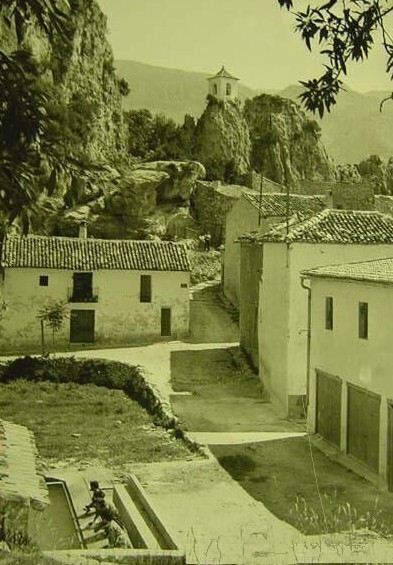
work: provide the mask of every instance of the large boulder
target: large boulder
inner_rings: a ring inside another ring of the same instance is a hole
[[[175,161],[157,161],[144,163],[137,166],[135,170],[143,170],[165,172],[170,176],[159,186],[157,197],[157,202],[161,204],[178,202],[180,204],[189,202],[190,196],[195,184],[196,180],[202,179],[207,175],[204,166],[200,163],[196,161]]]

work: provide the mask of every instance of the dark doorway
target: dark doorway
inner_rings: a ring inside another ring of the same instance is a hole
[[[84,273],[74,273],[73,278],[73,285],[72,300],[76,302],[81,302],[88,301],[92,300],[93,294],[92,280],[93,274],[88,272]]]
[[[389,491],[393,492],[393,403],[388,403],[388,434],[387,439],[388,443],[387,450],[387,475],[388,485]]]
[[[161,308],[161,336],[171,336],[171,308]]]
[[[352,385],[348,385],[348,411],[347,452],[363,463],[364,463],[372,470],[378,472],[379,466],[379,440],[380,418],[380,396],[358,387]]]
[[[317,414],[316,431],[328,441],[340,447],[341,411],[341,395],[342,383],[340,379],[334,376],[318,371],[317,372]]]
[[[70,323],[70,342],[75,343],[92,343],[95,339],[95,310],[71,310]]]

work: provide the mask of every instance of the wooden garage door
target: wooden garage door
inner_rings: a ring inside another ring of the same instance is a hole
[[[70,343],[89,343],[94,342],[95,336],[95,310],[71,310],[70,323]]]
[[[317,372],[317,416],[316,431],[328,441],[340,447],[341,411],[341,399],[342,383],[340,379],[334,376],[318,371]]]
[[[348,385],[348,414],[347,437],[347,452],[360,461],[366,464],[372,470],[378,472],[379,464],[379,438],[380,416],[380,396],[353,385]]]
[[[387,477],[389,490],[393,493],[393,403],[389,401],[388,408],[388,430],[387,439],[388,443],[387,450]]]

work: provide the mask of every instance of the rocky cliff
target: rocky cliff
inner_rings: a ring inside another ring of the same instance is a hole
[[[119,81],[115,73],[113,54],[106,37],[107,30],[106,19],[95,0],[69,0],[70,9],[67,13],[67,23],[66,34],[62,35],[54,34],[50,37],[42,32],[33,18],[26,27],[26,33],[22,42],[18,40],[15,26],[8,28],[0,17],[0,48],[8,54],[17,50],[30,50],[40,69],[42,86],[54,86],[57,99],[51,99],[48,94],[48,105],[64,103],[69,110],[79,104],[82,110],[89,107],[92,119],[88,122],[88,130],[80,141],[87,156],[96,162],[112,159],[125,150],[126,133],[123,122]]]
[[[195,134],[196,159],[204,164],[208,180],[220,179],[231,183],[240,175],[247,172],[250,166],[250,155],[251,147],[248,126],[244,119],[240,103],[231,101],[225,102],[219,101],[212,97],[208,97],[207,107],[197,123]]]
[[[250,160],[253,168],[267,177],[281,184],[297,189],[303,180],[333,181],[335,177],[335,171],[333,161],[329,158],[320,138],[320,128],[316,122],[308,119],[297,103],[278,97],[263,94],[245,102],[244,111],[244,116],[249,128],[252,147]]]

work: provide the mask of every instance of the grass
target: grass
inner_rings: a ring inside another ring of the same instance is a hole
[[[191,284],[197,284],[201,282],[217,279],[221,278],[221,255],[219,251],[212,250],[208,252],[200,251],[190,251],[189,255],[191,266],[191,277],[190,275]]]
[[[92,460],[105,464],[119,466],[132,462],[146,462],[185,458],[191,455],[183,443],[172,438],[169,433],[153,424],[152,418],[137,402],[132,400],[122,391],[109,389],[90,384],[79,385],[74,383],[29,382],[23,379],[0,385],[0,413],[2,418],[26,426],[34,432],[37,446],[41,456],[48,464],[66,460],[77,463]]]
[[[334,531],[345,531],[355,529],[369,529],[384,535],[393,533],[393,495],[389,493],[380,494],[375,486],[327,457],[314,447],[312,451],[321,499],[318,492],[307,438],[302,437],[254,444],[229,446],[212,446],[212,450],[221,464],[242,486],[252,497],[261,502],[277,517],[291,524],[306,534],[321,534]]]

